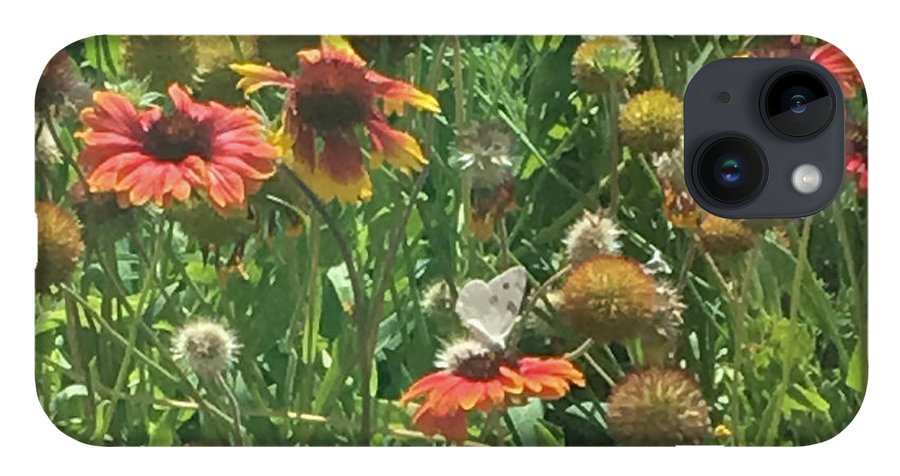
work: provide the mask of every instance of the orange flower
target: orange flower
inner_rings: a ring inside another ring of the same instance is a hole
[[[169,206],[173,200],[185,201],[194,190],[202,190],[219,210],[245,206],[247,195],[254,193],[275,171],[275,150],[261,135],[263,127],[260,117],[249,108],[229,108],[216,102],[198,103],[176,82],[167,89],[174,107],[170,113],[156,106],[140,110],[127,98],[115,92],[101,91],[93,93],[94,106],[82,110],[81,117],[87,128],[77,134],[86,144],[77,161],[87,171],[87,180],[92,193],[116,192],[120,206],[140,206],[152,200],[159,206]]]
[[[359,127],[367,133],[372,167],[378,167],[384,159],[405,173],[420,170],[427,161],[418,143],[409,134],[392,129],[375,104],[378,99],[394,104],[407,103],[421,109],[436,112],[440,111],[437,99],[404,82],[388,78],[366,67],[366,62],[356,54],[347,41],[338,37],[322,37],[319,49],[297,51],[300,69],[293,77],[271,67],[254,64],[234,64],[231,68],[243,77],[237,85],[248,94],[266,86],[276,86],[289,90],[285,106],[283,125],[276,137],[282,153],[295,172],[324,200],[338,199],[343,202],[353,202],[370,198],[372,187],[357,134]],[[317,148],[316,138],[321,138],[322,146]]]
[[[452,441],[460,442],[466,440],[467,426],[466,412],[474,409],[484,411],[524,403],[527,398],[534,397],[550,400],[560,398],[567,394],[571,384],[585,386],[585,376],[567,360],[558,358],[517,357],[507,352],[495,352],[475,341],[464,341],[451,345],[439,358],[438,365],[446,368],[423,377],[414,383],[400,399],[402,404],[421,399],[425,400],[413,415],[413,422],[422,431],[430,435],[440,433]]]

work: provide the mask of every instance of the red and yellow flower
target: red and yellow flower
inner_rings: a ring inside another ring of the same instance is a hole
[[[567,360],[560,358],[518,357],[506,352],[493,351],[475,341],[464,341],[452,345],[444,351],[438,362],[444,369],[427,375],[415,382],[400,399],[402,404],[421,399],[425,400],[413,415],[413,422],[423,432],[430,435],[440,433],[451,441],[460,442],[465,440],[467,435],[467,412],[472,410],[487,411],[523,404],[529,396],[549,400],[561,398],[568,393],[572,384],[582,387],[586,384],[584,375]]]
[[[827,69],[839,82],[843,91],[844,96],[848,98],[854,97],[857,89],[863,85],[861,77],[858,71],[853,63],[842,50],[829,43],[826,43],[813,50],[809,57],[809,59],[818,63]]]
[[[197,103],[183,87],[173,83],[167,90],[173,105],[171,112],[155,106],[139,110],[128,98],[115,92],[101,91],[94,93],[94,105],[83,110],[80,117],[87,128],[77,134],[86,144],[77,161],[84,168],[91,193],[115,192],[120,206],[140,206],[152,201],[161,207],[169,206],[173,200],[184,201],[195,191],[203,192],[219,210],[244,207],[247,196],[255,192],[263,182],[275,173],[276,149],[263,139],[261,118],[249,108],[230,108],[215,102]]]
[[[407,103],[420,109],[435,112],[440,110],[437,100],[407,83],[386,77],[367,67],[365,61],[357,55],[347,41],[338,37],[322,37],[319,49],[298,50],[299,71],[292,76],[271,67],[255,64],[234,64],[231,68],[243,77],[238,84],[247,95],[267,86],[277,86],[288,90],[282,126],[275,139],[285,160],[316,194],[325,200],[338,199],[344,203],[368,199],[373,192],[358,133],[361,128],[368,136],[370,165],[376,168],[385,160],[406,173],[420,170],[427,162],[417,141],[410,135],[392,128],[376,105],[378,99],[392,104]]]

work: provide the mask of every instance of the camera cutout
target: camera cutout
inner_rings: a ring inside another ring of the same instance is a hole
[[[838,193],[844,176],[844,109],[840,86],[825,68],[809,60],[785,58],[730,58],[716,61],[702,68],[689,83],[685,96],[685,178],[692,196],[706,211],[728,218],[770,218],[807,216],[818,212],[830,203]],[[727,102],[721,99],[725,90],[729,96]],[[806,171],[802,178],[796,171]]]

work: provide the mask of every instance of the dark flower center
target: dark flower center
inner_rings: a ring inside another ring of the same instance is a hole
[[[502,366],[515,370],[518,366],[516,356],[510,352],[488,352],[490,353],[474,355],[460,362],[453,371],[455,373],[473,380],[489,380],[496,377],[499,373],[499,368]]]
[[[196,155],[205,160],[209,160],[210,156],[212,129],[210,124],[197,121],[180,112],[162,117],[151,126],[143,142],[143,147],[146,152],[160,159],[168,161],[180,161],[191,155]]]
[[[307,66],[296,78],[296,86],[292,106],[294,117],[318,131],[325,132],[344,129],[366,122],[371,116],[374,97],[373,85],[365,78],[365,71],[351,64],[335,60],[326,60],[321,62]]]

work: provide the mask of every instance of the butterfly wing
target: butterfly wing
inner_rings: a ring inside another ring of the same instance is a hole
[[[525,291],[527,282],[525,268],[518,266],[506,271],[488,282],[474,280],[467,283],[460,292],[456,305],[456,311],[462,322],[478,340],[487,345],[505,348],[506,340],[514,325]]]

